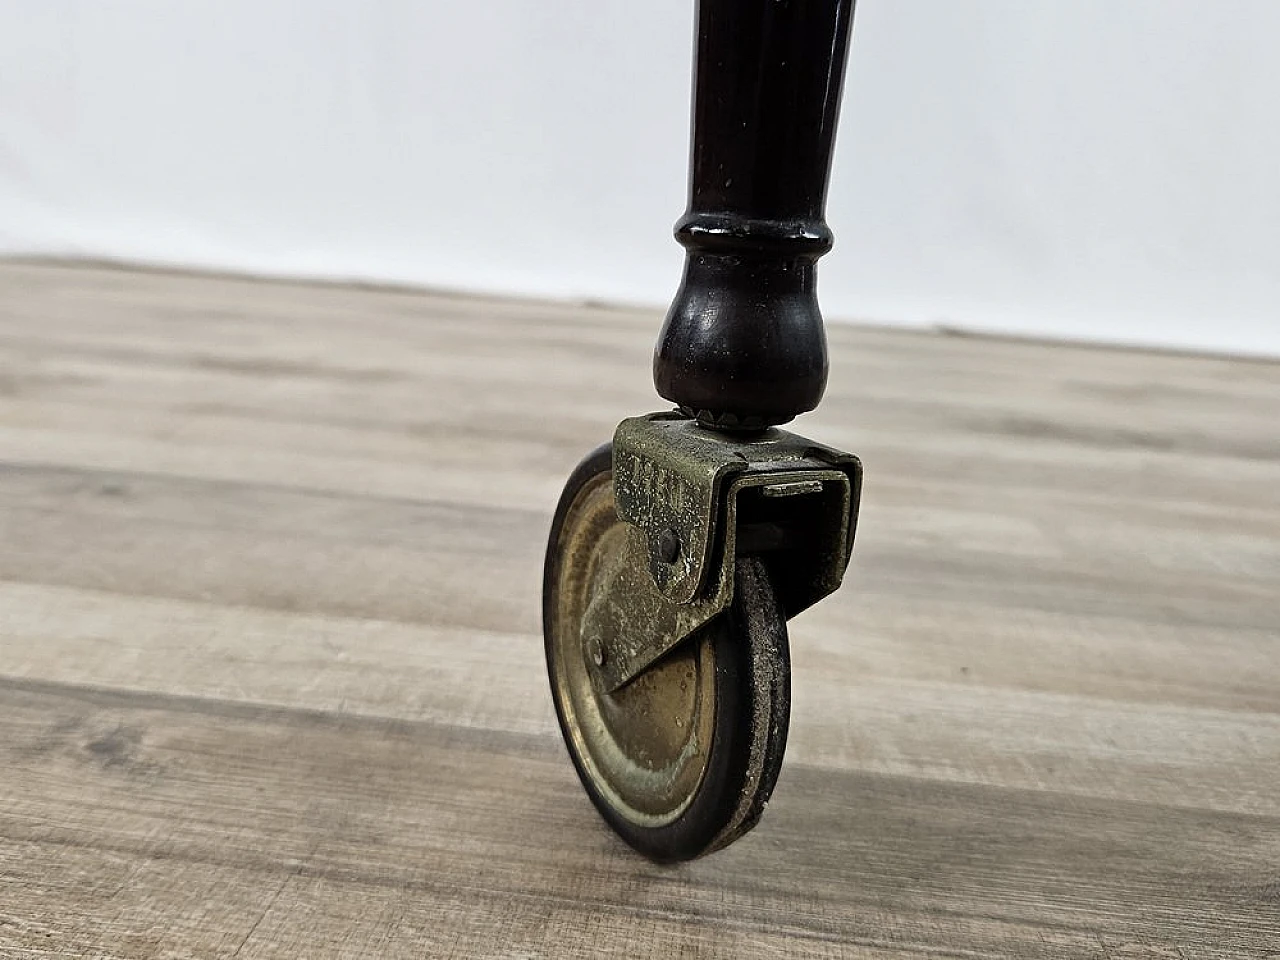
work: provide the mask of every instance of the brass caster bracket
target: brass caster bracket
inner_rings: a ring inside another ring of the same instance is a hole
[[[851,554],[861,488],[861,466],[858,458],[775,427],[748,435],[714,431],[678,413],[660,413],[624,420],[616,430],[613,445],[613,482],[619,518],[627,524],[627,543],[609,570],[603,572],[582,621],[583,647],[604,690],[612,693],[628,683],[732,603],[736,555],[760,555],[769,567],[779,601],[788,619],[838,589]]]

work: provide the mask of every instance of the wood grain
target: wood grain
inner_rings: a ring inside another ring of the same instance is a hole
[[[593,815],[559,743],[543,675],[537,611],[542,544],[559,487],[574,463],[624,416],[656,407],[647,378],[654,312],[33,264],[3,264],[0,279],[0,957],[42,957],[1280,957],[1280,364],[835,326],[830,395],[800,429],[861,454],[867,470],[863,525],[846,589],[792,623],[794,715],[787,765],[762,827],[727,852],[681,868],[657,868],[630,855]]]

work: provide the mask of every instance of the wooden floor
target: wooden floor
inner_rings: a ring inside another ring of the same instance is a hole
[[[800,429],[863,456],[867,479],[859,541],[844,591],[793,622],[794,700],[790,748],[776,796],[758,830],[725,853],[671,869],[641,861],[611,836],[589,807],[558,737],[544,674],[538,616],[541,553],[555,496],[574,463],[624,416],[657,408],[647,374],[656,313],[11,263],[0,273],[0,958],[778,957],[1280,958],[1280,365],[833,326],[829,399]]]

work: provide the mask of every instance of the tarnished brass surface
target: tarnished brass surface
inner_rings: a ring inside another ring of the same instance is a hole
[[[584,643],[598,654],[591,658],[606,690],[617,690],[729,606],[733,599],[738,538],[738,506],[740,493],[758,488],[764,497],[779,489],[783,496],[809,495],[813,501],[806,510],[816,516],[814,537],[805,546],[814,552],[807,566],[819,567],[819,559],[840,553],[849,507],[849,487],[846,476],[838,471],[817,469],[741,475],[731,482],[724,498],[723,541],[714,566],[715,576],[704,591],[690,603],[672,603],[658,588],[651,574],[645,532],[627,523],[622,545],[610,561],[601,589],[595,592],[585,612],[582,624]],[[803,589],[828,593],[839,584],[838,575],[833,584],[804,582]]]
[[[658,589],[650,573],[645,534],[634,526],[623,524],[620,547],[610,559],[601,578],[600,589],[594,591],[582,618],[583,643],[592,653],[591,661],[606,691],[615,691],[656,659],[652,651],[669,649],[724,609],[732,598],[732,588],[720,589],[707,598],[687,604],[671,603]]]
[[[618,512],[629,530],[608,571],[609,588],[598,593],[583,615],[583,639],[599,654],[592,660],[608,691],[621,688],[727,607],[733,598],[734,559],[739,550],[739,524],[748,524],[743,531],[746,551],[791,539],[786,568],[776,572],[775,587],[786,616],[792,616],[839,587],[851,550],[860,486],[860,465],[856,458],[776,428],[751,437],[716,434],[679,415],[658,414],[622,421],[615,435],[613,454]],[[747,491],[759,496],[741,509]],[[770,522],[751,524],[753,518],[767,517]],[[769,507],[753,507],[763,497]]]
[[[650,571],[660,591],[674,603],[690,603],[713,575],[709,570],[723,512],[718,508],[729,479],[737,474],[832,468],[846,475],[850,492],[848,514],[844,516],[842,554],[830,557],[824,579],[831,587],[807,602],[814,602],[837,587],[851,550],[861,477],[861,464],[854,456],[777,428],[746,436],[717,433],[677,413],[659,413],[623,420],[616,430],[613,443],[616,492],[620,517],[646,532]],[[664,542],[673,532],[680,546],[674,560],[664,557]]]
[[[598,652],[581,627],[586,612],[598,597],[616,588],[617,570],[633,532],[617,515],[610,474],[605,473],[585,485],[565,517],[560,543],[563,551],[550,619],[552,677],[572,748],[590,778],[610,806],[636,825],[655,828],[676,820],[692,800],[704,776],[715,724],[716,692],[715,646],[709,636],[698,638],[618,691],[608,692],[594,661]]]

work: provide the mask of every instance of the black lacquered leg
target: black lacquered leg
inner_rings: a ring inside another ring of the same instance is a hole
[[[828,374],[825,338],[816,296],[815,263],[831,247],[832,235],[824,220],[825,200],[854,0],[699,0],[689,212],[677,224],[676,238],[687,249],[686,272],[661,334],[654,358],[654,380],[659,394],[707,421],[723,427],[753,428],[786,422],[819,404]]]

